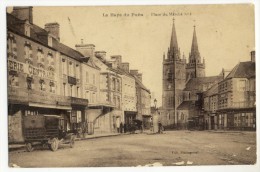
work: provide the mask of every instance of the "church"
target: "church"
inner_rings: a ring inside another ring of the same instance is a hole
[[[172,31],[171,36],[170,43],[167,54],[164,53],[163,58],[163,76],[162,81],[163,85],[162,94],[162,106],[160,110],[161,117],[160,118],[162,123],[166,128],[183,129],[187,129],[189,121],[196,121],[196,125],[198,125],[200,117],[203,116],[202,110],[202,93],[210,88],[215,84],[224,79],[222,74],[215,76],[206,77],[205,72],[205,59],[202,59],[200,53],[196,33],[196,26],[194,26],[193,31],[193,36],[188,61],[185,56],[180,54],[180,48],[178,45],[177,36],[175,26],[175,22],[173,18]]]

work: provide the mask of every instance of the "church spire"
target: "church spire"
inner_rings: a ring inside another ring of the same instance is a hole
[[[171,37],[170,47],[170,51],[173,52],[174,49],[175,51],[178,50],[178,46],[176,33],[175,26],[175,19],[173,18],[172,32]]]
[[[197,57],[198,52],[199,53],[197,40],[196,31],[196,26],[194,25],[193,37],[191,49],[191,54],[195,55],[193,56],[196,57]]]

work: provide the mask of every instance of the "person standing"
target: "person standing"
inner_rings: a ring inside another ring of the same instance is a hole
[[[116,125],[117,131],[119,134],[120,130],[120,122],[118,117],[116,120]]]
[[[121,121],[120,126],[120,133],[123,133],[123,123]]]

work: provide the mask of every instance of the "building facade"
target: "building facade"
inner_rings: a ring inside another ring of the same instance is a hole
[[[173,20],[172,32],[171,37],[170,46],[168,49],[167,57],[163,56],[163,85],[162,106],[162,121],[163,125],[173,126],[177,124],[177,109],[178,105],[182,102],[181,97],[182,99],[182,90],[183,90],[185,86],[186,76],[186,72],[185,68],[186,66],[186,62],[185,57],[181,58],[180,51],[179,47],[178,46],[177,38],[174,21]]]
[[[81,123],[85,122],[83,117],[89,100],[82,99],[80,93],[82,88],[80,71],[82,66],[82,54],[68,47],[60,42],[58,33],[59,25],[55,23],[46,24],[46,28],[43,29],[33,24],[32,7],[14,7],[13,12],[7,15],[7,50],[8,72],[8,96],[9,142],[24,142],[22,122],[24,116],[33,115],[59,115],[63,119],[60,127],[65,130],[77,130]],[[72,66],[66,66],[66,70],[71,70],[69,75],[63,75],[63,70],[61,61],[70,61]]]
[[[218,128],[221,129],[249,130],[256,130],[256,100],[255,65],[255,53],[253,50],[251,53],[251,61],[244,62],[240,62],[239,64],[235,66],[226,78],[218,84],[218,110],[217,108],[218,116],[217,114],[218,120]]]

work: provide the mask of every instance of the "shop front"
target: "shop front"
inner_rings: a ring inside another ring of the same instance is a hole
[[[85,117],[85,115],[87,108],[88,104],[88,100],[87,99],[83,99],[74,97],[70,97],[71,105],[72,108],[70,112],[70,125],[69,125],[71,132],[75,133],[77,136],[78,137],[85,137],[88,131],[87,121]]]

